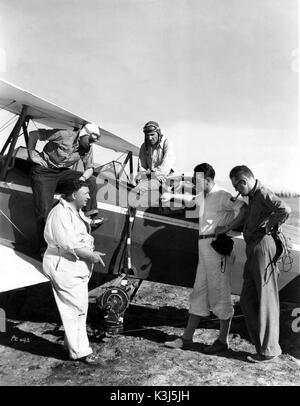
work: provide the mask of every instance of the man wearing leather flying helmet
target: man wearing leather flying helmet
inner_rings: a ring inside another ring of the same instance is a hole
[[[132,205],[148,205],[149,201],[147,195],[147,203],[142,196],[148,191],[158,191],[161,185],[165,183],[168,177],[174,173],[175,169],[175,161],[176,159],[173,145],[170,140],[163,136],[159,124],[154,121],[149,121],[144,125],[143,130],[145,137],[144,143],[142,144],[139,152],[138,167],[138,173],[136,177],[137,187],[132,191],[139,194],[140,200],[134,202]]]

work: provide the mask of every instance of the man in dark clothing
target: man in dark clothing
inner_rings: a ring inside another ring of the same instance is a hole
[[[96,179],[93,175],[94,164],[93,159],[92,143],[100,139],[100,131],[98,126],[94,124],[86,124],[81,131],[66,130],[58,129],[41,129],[30,132],[28,146],[29,156],[34,165],[31,170],[31,180],[35,210],[37,219],[37,224],[39,239],[41,244],[40,249],[46,245],[43,235],[44,226],[48,215],[53,205],[53,199],[55,192],[60,193],[60,191],[66,183],[79,179],[84,181],[88,184],[91,197],[86,207],[85,215],[90,216],[98,214],[96,195],[97,191],[96,186]],[[69,169],[81,159],[84,166],[84,173]],[[38,140],[47,142],[42,152],[35,151],[35,148]],[[97,224],[98,226],[104,219],[98,219]]]
[[[290,207],[270,190],[263,186],[254,176],[252,172],[247,166],[241,165],[233,168],[229,174],[233,187],[243,196],[247,196],[249,200],[248,211],[244,223],[243,233],[246,244],[246,252],[247,258],[244,269],[244,281],[240,299],[240,303],[251,339],[256,348],[257,354],[248,357],[249,362],[263,362],[272,361],[282,353],[279,343],[279,316],[280,312],[278,287],[277,283],[279,271],[274,258],[276,251],[276,245],[272,235],[288,217],[291,211]],[[223,233],[228,231],[232,228],[230,223],[228,226],[216,228],[216,233]]]

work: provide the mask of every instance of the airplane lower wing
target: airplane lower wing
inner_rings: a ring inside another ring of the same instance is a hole
[[[0,254],[1,262],[5,263],[5,267],[1,267],[0,274],[0,292],[3,292],[49,281],[42,273],[42,263],[22,253],[4,245],[0,245]]]

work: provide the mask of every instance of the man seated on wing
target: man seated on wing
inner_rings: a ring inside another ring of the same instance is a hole
[[[169,176],[175,173],[175,161],[176,159],[173,145],[171,141],[163,136],[159,124],[154,121],[148,121],[143,128],[145,140],[140,149],[138,163],[138,173],[136,178],[137,186],[132,190],[130,206],[139,206],[144,205],[145,207],[149,206],[148,191],[156,191],[158,197],[158,192],[161,186],[165,184]],[[157,203],[157,199],[153,199],[152,203]]]

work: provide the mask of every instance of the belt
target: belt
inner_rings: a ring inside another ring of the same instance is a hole
[[[60,170],[64,170],[69,169],[71,168],[65,167],[57,167],[53,165],[48,162],[47,161],[48,168],[58,170],[62,171]]]
[[[207,234],[199,235],[199,240],[204,239],[213,238],[217,237],[216,236],[215,232],[214,234]]]
[[[67,167],[58,167],[54,165],[50,162],[48,161],[50,160],[45,159],[45,157],[43,153],[40,154],[40,155],[44,160],[45,162],[46,160],[47,166],[48,168],[57,170],[61,170],[70,169]]]

